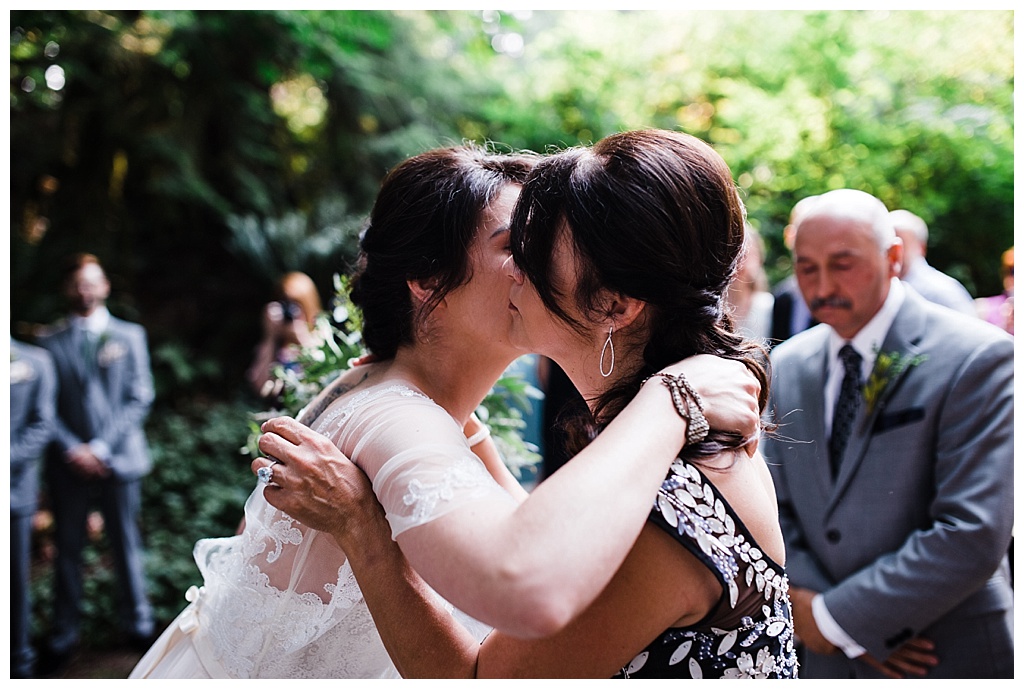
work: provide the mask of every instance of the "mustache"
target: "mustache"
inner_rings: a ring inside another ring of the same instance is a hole
[[[827,297],[825,298],[818,298],[812,299],[808,306],[811,311],[817,310],[823,307],[839,308],[848,309],[852,308],[852,304],[849,300],[838,297]]]

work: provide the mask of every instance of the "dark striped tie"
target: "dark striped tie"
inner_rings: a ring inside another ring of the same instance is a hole
[[[844,366],[845,374],[834,411],[831,436],[829,446],[830,461],[833,477],[838,476],[840,463],[861,402],[862,393],[861,386],[861,364],[862,358],[851,345],[847,344],[839,350],[839,357]]]

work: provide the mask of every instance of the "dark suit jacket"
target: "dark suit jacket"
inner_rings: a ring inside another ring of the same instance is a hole
[[[798,333],[816,324],[812,317],[800,292],[795,277],[790,275],[777,285],[773,292],[774,300],[770,333],[770,341],[773,345],[786,340]]]
[[[52,354],[59,380],[58,413],[55,442],[50,447],[49,460],[63,462],[65,451],[77,445],[98,439],[106,443],[110,450],[109,466],[114,476],[122,480],[138,478],[149,472],[150,459],[143,426],[154,396],[146,335],[142,326],[111,317],[107,331],[101,336],[94,365],[90,366],[83,360],[79,335],[67,320],[59,324],[38,342]]]
[[[882,351],[927,356],[923,362],[894,377],[872,410],[862,405],[836,481],[831,478],[823,413],[829,327],[821,324],[779,345],[772,353],[773,375],[770,403],[780,427],[776,437],[766,439],[761,447],[775,478],[787,551],[787,569],[792,585],[823,592],[826,606],[839,625],[873,656],[882,660],[909,638],[922,635],[937,641],[941,672],[957,676],[985,677],[1012,641],[1005,626],[986,631],[987,638],[969,640],[969,621],[1013,609],[1005,558],[1013,524],[1013,340],[997,328],[928,302],[909,289],[905,300],[882,346]],[[803,669],[811,669],[812,661],[843,662],[844,656],[810,657]]]
[[[52,437],[55,426],[57,385],[53,363],[47,350],[11,340],[10,387],[10,435],[10,511],[15,514],[31,514],[37,506],[39,463],[45,447]]]

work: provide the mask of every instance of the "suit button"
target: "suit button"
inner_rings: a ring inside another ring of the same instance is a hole
[[[837,543],[841,540],[841,536],[840,532],[836,529],[829,529],[825,535],[827,540],[831,543]]]

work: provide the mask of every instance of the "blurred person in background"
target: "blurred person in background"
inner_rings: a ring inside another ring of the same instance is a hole
[[[30,570],[32,519],[38,505],[39,483],[39,461],[47,444],[51,440],[55,424],[57,383],[52,358],[45,349],[26,344],[10,338],[10,511],[11,559],[11,679],[33,678],[36,653],[30,642],[31,596],[29,574]]]
[[[298,355],[302,348],[319,346],[324,337],[322,330],[327,323],[321,317],[323,311],[319,293],[313,280],[305,273],[294,271],[286,274],[279,280],[275,290],[275,299],[264,306],[262,317],[262,337],[256,348],[254,358],[247,372],[247,378],[252,390],[264,400],[276,401],[282,391],[283,383],[273,377],[276,366],[298,371]]]
[[[119,581],[121,623],[132,648],[147,648],[154,632],[153,612],[147,596],[140,528],[141,480],[152,467],[143,426],[154,397],[146,333],[142,326],[113,317],[105,306],[112,287],[98,259],[89,253],[72,256],[65,270],[65,294],[70,304],[70,316],[50,327],[38,341],[52,356],[58,380],[57,414],[54,438],[47,450],[46,479],[56,530],[55,606],[52,635],[39,663],[40,670],[52,674],[63,668],[78,645],[82,595],[82,559],[89,507],[98,501]]]
[[[745,337],[764,342],[770,337],[771,325],[775,297],[768,289],[768,281],[764,266],[765,247],[764,242],[758,231],[748,223],[745,228],[744,247],[736,276],[730,284],[727,293],[727,299],[732,310],[733,320],[737,331]]]
[[[1014,333],[1013,317],[1014,289],[1014,249],[1011,247],[1001,255],[1001,272],[1004,290],[1001,294],[975,300],[975,305],[978,316],[990,323],[998,326],[1010,334]]]
[[[790,274],[773,289],[774,298],[770,336],[770,343],[774,345],[816,324],[801,294],[794,274]],[[791,253],[794,245],[796,226],[802,216],[813,204],[817,196],[808,196],[798,201],[793,207],[790,214],[789,223],[784,229],[783,236],[785,246]]]
[[[883,202],[863,191],[843,189],[824,193],[799,223],[794,250],[796,273],[807,302],[820,323],[772,350],[771,408],[781,428],[761,443],[774,475],[787,554],[796,631],[806,652],[801,659],[801,676],[812,679],[929,676],[935,678],[1013,677],[1013,596],[1006,554],[1013,526],[1013,339],[995,327],[924,299],[899,279],[903,249]]]
[[[968,315],[976,315],[973,299],[964,286],[954,278],[934,268],[926,259],[928,239],[928,227],[924,220],[910,211],[901,209],[890,212],[890,218],[898,237],[903,241],[904,257],[900,278],[928,300]]]

